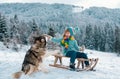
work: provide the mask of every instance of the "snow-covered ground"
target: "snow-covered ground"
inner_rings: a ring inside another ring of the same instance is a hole
[[[86,51],[89,58],[95,57],[94,58],[98,57],[99,59],[99,61],[95,69],[97,70],[95,71],[85,71],[77,72],[61,69],[48,66],[49,64],[54,62],[54,57],[50,56],[46,58],[44,62],[46,66],[46,67],[49,71],[49,73],[38,72],[33,74],[33,75],[30,76],[26,75],[27,76],[23,75],[22,75],[21,79],[120,79],[120,56],[119,58],[116,54],[112,53],[107,53],[101,52],[90,50],[86,50],[85,53]],[[26,52],[29,47],[24,47],[23,45],[23,48],[18,52],[12,51],[14,50],[6,49],[4,46],[3,48],[0,44],[0,79],[12,79],[12,76],[11,75],[16,72],[20,70],[21,69],[21,65],[23,61],[24,57],[24,56]],[[69,63],[69,59],[64,58],[63,60],[65,61],[62,63],[68,65]],[[47,51],[50,52],[55,52],[53,51]]]

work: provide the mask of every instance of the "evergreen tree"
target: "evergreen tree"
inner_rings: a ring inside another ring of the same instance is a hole
[[[19,22],[19,20],[17,14],[15,14],[14,17],[14,23],[18,24]]]
[[[105,36],[106,40],[105,47],[105,51],[109,52],[113,52],[114,48],[114,34],[112,26],[111,27],[109,23],[106,23],[105,28]]]
[[[20,25],[19,27],[20,23],[19,25],[19,20],[17,16],[18,15],[14,15],[14,17],[10,19],[10,26],[11,24],[10,33],[10,41],[11,39],[12,48],[13,50],[18,51],[19,48],[18,45],[19,44],[21,43],[20,34]]]
[[[105,51],[105,46],[106,40],[106,36],[104,28],[100,28],[100,40],[99,38],[100,42],[100,47],[99,45],[100,51]]]
[[[94,28],[94,40],[95,50],[99,50],[100,40],[101,39],[100,36],[100,28],[96,26]]]
[[[1,13],[0,16],[0,41],[4,41],[8,36],[7,27],[6,19],[4,15],[3,17]]]
[[[56,49],[56,45],[58,45],[56,43],[52,42],[49,41],[47,46],[49,50],[50,49]],[[53,28],[49,28],[48,35],[53,36],[51,37],[55,37],[55,30],[54,32]],[[52,24],[52,26],[53,26],[53,25]]]
[[[115,32],[115,52],[119,54],[120,54],[120,28],[117,26],[116,25]]]
[[[31,28],[31,33],[29,37],[28,37],[30,45],[31,44],[33,44],[34,38],[35,37],[39,36],[40,34],[40,29],[37,25],[34,19],[32,20],[34,21],[30,22],[30,26],[32,29]]]
[[[8,46],[9,42],[9,36],[7,24],[5,16],[4,17],[1,13],[0,15],[0,41],[2,41],[4,45],[8,48],[9,48],[9,44]]]
[[[48,35],[52,35],[50,36],[55,37],[55,31],[51,28],[49,28],[49,29]]]
[[[12,41],[16,43],[20,43],[20,32],[19,21],[17,15],[16,16],[15,14],[13,19],[10,19],[11,25],[10,33],[11,39]]]
[[[19,26],[20,30],[19,31],[20,35],[20,38],[21,44],[28,44],[28,38],[31,33],[31,27],[26,23],[25,23],[24,19],[23,21],[20,21],[20,26],[19,24],[20,28]]]
[[[94,49],[94,43],[93,30],[91,25],[89,24],[86,28],[85,41],[84,39],[85,43],[84,41],[85,44],[84,44],[87,48],[92,49]]]
[[[33,20],[31,27],[32,25],[32,32],[34,32],[38,30],[38,27],[34,19]]]

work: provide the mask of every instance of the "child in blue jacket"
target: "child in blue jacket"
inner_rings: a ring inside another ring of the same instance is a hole
[[[74,36],[73,31],[74,30],[70,27],[66,29],[64,33],[62,38],[59,39],[55,38],[51,38],[52,41],[57,43],[61,43],[60,44],[63,48],[63,55],[69,57],[70,57],[70,63],[69,67],[73,69],[75,69],[75,59],[78,58],[83,58],[88,59],[87,55],[85,53],[79,52],[80,48],[78,46],[77,42],[74,37],[73,34]],[[89,62],[87,61],[85,61],[86,68],[88,65],[89,67]]]

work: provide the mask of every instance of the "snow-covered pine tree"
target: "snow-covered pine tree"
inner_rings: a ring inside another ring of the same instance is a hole
[[[105,39],[106,37],[105,50],[107,52],[113,52],[114,48],[114,41],[115,43],[114,38],[114,32],[112,26],[111,27],[109,23],[106,23],[105,26]]]
[[[82,36],[83,38],[82,34],[83,36],[81,29],[79,29],[81,30],[74,35],[74,36],[77,41],[78,45],[82,45],[83,43]]]
[[[95,50],[101,50],[99,49],[100,41],[100,27],[96,26],[94,28],[94,40]]]
[[[117,25],[115,28],[115,52],[119,54],[120,56],[120,29]]]
[[[54,42],[50,41],[49,40],[47,47],[49,49],[55,49],[56,45]],[[55,30],[54,32],[53,28],[49,28],[49,30],[47,34],[53,37],[55,37]],[[54,25],[49,25],[52,27]]]
[[[31,28],[31,33],[29,37],[28,36],[28,41],[31,45],[32,43],[33,45],[34,37],[36,37],[40,35],[40,29],[37,24],[35,20],[33,18],[32,23],[31,21],[29,25]]]
[[[19,25],[19,20],[17,16],[18,15],[14,15],[14,18],[11,18],[10,21],[11,28],[10,29],[10,37],[12,38],[10,38],[12,46],[12,49],[16,51],[18,51],[19,47],[18,48],[18,43],[19,45],[21,41],[20,38],[20,34],[19,30],[20,32]]]
[[[15,14],[14,17],[14,23],[17,24],[19,23],[19,20],[17,14]]]
[[[28,38],[31,33],[31,28],[23,19],[22,22],[21,20],[19,24],[20,28],[19,26],[20,31],[19,29],[20,37],[21,44],[28,44]]]
[[[99,38],[100,42],[100,46],[98,47],[100,47],[100,51],[105,51],[105,49],[106,37],[105,30],[102,26],[100,29],[100,40]]]
[[[6,37],[7,38],[8,37],[7,28],[6,20],[5,16],[3,16],[0,12],[0,41],[4,41]]]
[[[49,28],[48,35],[52,35],[50,36],[55,37],[55,31],[51,28]]]
[[[31,26],[32,26],[32,31],[34,32],[38,30],[38,27],[35,21],[35,20],[34,18]]]
[[[2,41],[4,45],[8,48],[9,48],[8,43],[9,45],[9,36],[8,32],[6,19],[5,16],[0,13],[0,41]]]
[[[89,49],[94,49],[94,39],[93,35],[94,35],[92,26],[89,24],[90,25],[86,26],[86,32],[84,42],[85,44],[84,45]]]

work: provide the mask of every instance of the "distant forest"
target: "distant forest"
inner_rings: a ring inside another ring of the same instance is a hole
[[[3,43],[7,46],[8,42],[10,44],[16,45],[17,44],[31,44],[33,40],[34,37],[43,34],[49,34],[54,36],[58,38],[61,36],[66,28],[67,27],[79,28],[80,29],[76,32],[75,37],[78,42],[79,46],[84,45],[89,49],[102,51],[109,52],[115,52],[120,54],[120,9],[110,9],[102,7],[103,8],[97,7],[92,7],[88,9],[83,9],[83,6],[82,8],[77,6],[61,4],[49,4],[33,3],[25,4],[19,3],[13,4],[0,4],[0,41],[5,42]],[[75,9],[77,8],[81,11],[74,12],[74,8]]]

